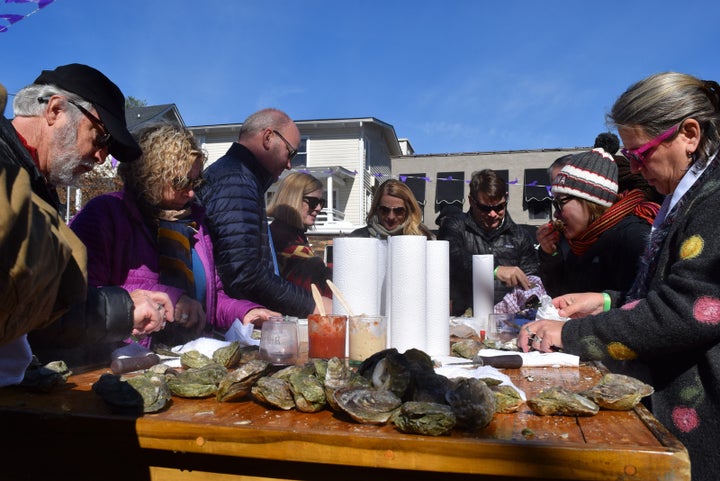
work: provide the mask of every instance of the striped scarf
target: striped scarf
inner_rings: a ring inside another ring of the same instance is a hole
[[[625,194],[588,227],[588,229],[575,239],[568,241],[572,252],[578,256],[582,256],[599,238],[604,232],[617,225],[621,220],[629,215],[634,215],[644,220],[651,226],[659,209],[659,205],[653,202],[647,201],[643,192],[638,189],[633,189]]]
[[[194,275],[192,269],[192,244],[194,235],[197,231],[195,222],[189,218],[189,210],[184,211],[163,211],[160,216],[157,236],[159,249],[159,260],[160,270],[159,275],[161,283],[181,289],[190,297],[195,298]]]

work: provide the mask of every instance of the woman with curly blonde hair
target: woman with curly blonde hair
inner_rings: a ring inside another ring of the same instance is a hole
[[[249,301],[233,299],[225,294],[215,268],[212,245],[205,222],[204,210],[195,200],[195,190],[202,182],[201,172],[206,158],[188,129],[168,124],[159,124],[142,129],[137,136],[143,155],[132,163],[121,164],[119,172],[125,190],[99,196],[91,200],[72,221],[70,225],[88,249],[88,282],[97,286],[121,286],[128,290],[145,289],[167,292],[175,307],[175,321],[162,331],[153,335],[155,340],[168,344],[181,343],[216,329],[222,333],[229,328],[236,318],[246,324],[263,321],[275,313]]]
[[[349,236],[356,237],[374,237],[385,239],[390,236],[399,235],[422,235],[434,240],[434,235],[422,222],[422,212],[414,195],[408,186],[399,180],[388,179],[379,186],[373,198],[370,210],[367,216],[367,225],[352,232]]]

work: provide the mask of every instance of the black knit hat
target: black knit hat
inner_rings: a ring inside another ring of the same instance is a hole
[[[132,161],[141,156],[141,149],[128,130],[125,117],[125,98],[120,89],[101,72],[91,67],[81,64],[70,64],[58,67],[54,70],[43,70],[39,77],[35,80],[34,84],[50,84],[73,93],[92,103],[111,137],[109,152],[112,156],[121,161]]]
[[[573,155],[570,161],[558,174],[553,181],[552,188],[553,197],[563,194],[585,199],[602,206],[609,207],[617,201],[618,183],[618,169],[613,157],[601,148],[597,148],[590,151]]]

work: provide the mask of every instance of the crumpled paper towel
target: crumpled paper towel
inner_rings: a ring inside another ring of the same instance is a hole
[[[245,325],[238,319],[236,319],[225,334],[225,340],[231,342],[238,341],[241,347],[259,345],[261,341],[251,338],[254,330],[254,325],[251,323]]]
[[[470,366],[466,365],[458,366],[448,365],[448,364],[467,361],[461,358],[450,356],[437,356],[432,359],[442,365],[435,368],[435,372],[450,379],[455,378],[474,378],[478,379],[489,378],[500,381],[500,385],[506,385],[510,386],[516,390],[524,401],[527,399],[525,393],[511,382],[511,378],[494,367],[488,366]]]
[[[550,296],[545,295],[540,298],[541,304],[537,311],[536,319],[559,320],[566,321],[570,318],[561,316],[560,316],[558,311],[553,304]]]

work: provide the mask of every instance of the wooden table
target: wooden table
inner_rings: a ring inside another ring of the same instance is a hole
[[[218,403],[214,399],[192,400],[176,398],[165,412],[136,417],[116,414],[90,389],[105,369],[72,376],[66,388],[51,394],[32,393],[18,388],[0,388],[0,425],[2,429],[2,480],[149,480],[228,480],[270,478],[305,480],[441,480],[538,479],[629,480],[690,479],[689,455],[683,446],[641,406],[630,412],[602,411],[594,417],[582,418],[534,415],[524,404],[517,414],[496,414],[490,425],[476,433],[453,432],[451,436],[435,437],[402,434],[390,426],[361,425],[342,419],[328,410],[312,414],[271,410],[249,399],[232,403]],[[507,371],[514,383],[531,397],[544,387],[562,385],[577,390],[593,385],[602,374],[595,366],[584,365],[579,368],[524,368]]]

